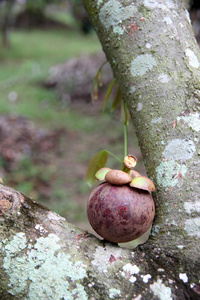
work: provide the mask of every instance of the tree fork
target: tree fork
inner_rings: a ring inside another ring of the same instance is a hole
[[[190,262],[183,258],[182,261],[168,253],[160,255],[160,250],[150,246],[144,253],[144,246],[132,251],[96,238],[92,235],[82,231],[55,213],[28,197],[11,188],[0,184],[0,205],[1,209],[0,244],[1,255],[0,260],[1,267],[0,272],[1,279],[0,288],[0,297],[5,300],[38,299],[109,299],[131,299],[139,297],[138,299],[152,299],[156,297],[160,299],[176,299],[199,299],[195,291],[199,287],[194,283],[192,287],[185,281],[186,276],[183,272],[183,265]]]

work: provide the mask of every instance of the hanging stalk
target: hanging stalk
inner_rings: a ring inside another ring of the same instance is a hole
[[[124,159],[128,154],[128,117],[127,108],[127,104],[123,99],[122,101],[123,113],[124,121],[123,119],[124,123]],[[130,173],[130,169],[125,166],[123,162],[122,168],[122,172],[123,171],[127,173]]]
[[[128,156],[128,116],[127,105],[125,101],[123,101],[120,89],[118,86],[117,92],[111,107],[111,112],[112,112],[120,105],[121,105],[123,114],[124,136],[124,156],[123,160],[120,159],[111,152],[106,150],[103,150],[97,153],[91,160],[88,167],[86,174],[86,180],[90,187],[94,183],[97,179],[96,175],[98,171],[104,167],[107,161],[108,154],[116,158],[119,162],[123,162],[122,169],[125,173],[130,173],[130,167],[128,168],[127,164],[124,163],[124,158]],[[108,88],[106,94],[105,100],[103,106],[103,112],[104,112],[114,86],[116,83],[116,79],[113,79]],[[92,92],[94,96],[97,96],[98,92],[98,82],[102,67],[105,63],[104,63],[99,70],[93,82],[93,85]],[[132,160],[131,164],[136,164],[137,159],[134,157]],[[103,172],[103,177],[104,175],[105,169]],[[101,174],[101,179],[102,177],[102,172]],[[130,158],[127,159],[130,160]]]
[[[123,99],[123,107],[124,123],[124,156],[125,158],[128,154],[128,121],[127,106],[126,102]]]

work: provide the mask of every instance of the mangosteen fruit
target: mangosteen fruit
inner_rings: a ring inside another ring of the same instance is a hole
[[[151,227],[155,214],[155,207],[153,199],[149,191],[148,185],[142,175],[142,179],[145,181],[145,188],[142,190],[142,185],[138,184],[139,179],[136,180],[136,187],[133,179],[132,182],[130,177],[126,176],[126,179],[122,185],[113,183],[108,171],[106,177],[109,182],[103,182],[92,191],[87,204],[87,211],[88,219],[92,227],[100,236],[109,241],[115,243],[125,243],[136,239],[145,233]],[[151,185],[150,191],[154,190]]]

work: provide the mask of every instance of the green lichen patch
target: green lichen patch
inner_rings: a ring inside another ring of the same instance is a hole
[[[152,9],[162,9],[164,11],[169,11],[169,9],[174,9],[176,8],[176,4],[171,1],[165,1],[165,4],[161,3],[158,2],[160,1],[154,0],[144,0],[144,5],[149,8]]]
[[[110,289],[109,290],[109,297],[110,299],[114,299],[116,296],[120,296],[121,292],[119,289],[112,288]]]
[[[158,76],[158,80],[162,83],[168,83],[171,79],[172,78],[168,78],[170,77],[166,74],[163,73]]]
[[[152,276],[149,274],[145,274],[147,275],[141,275],[141,279],[142,278],[144,283],[148,283],[148,282],[151,278]]]
[[[121,21],[128,19],[137,12],[136,6],[135,6],[132,4],[125,7],[123,7],[121,3],[119,1],[115,0],[109,0],[104,4],[100,10],[100,14],[99,15],[102,23],[108,30],[110,27],[114,27],[113,28],[121,23],[123,22]]]
[[[113,28],[113,32],[116,34],[121,35],[125,32],[124,31],[122,28],[123,27],[117,26]]]
[[[167,160],[162,162],[161,162],[159,166],[156,169],[156,175],[157,183],[161,186],[168,189],[169,187],[173,187],[177,185],[180,187],[183,183],[183,176],[184,178],[187,172],[187,168],[186,165],[182,164],[179,163],[174,160]]]
[[[138,102],[136,110],[139,111],[141,111],[143,107],[143,106],[142,102]]]
[[[200,238],[200,217],[195,218],[188,219],[185,221],[185,225],[184,229],[187,231],[188,235]]]
[[[152,9],[156,8],[156,6],[157,8],[159,4],[158,1],[154,0],[144,0],[144,5],[149,8]]]
[[[194,143],[192,140],[178,139],[174,139],[167,145],[163,153],[163,155],[166,159],[179,160],[185,161],[186,160],[191,159],[194,154],[196,150]]]
[[[186,273],[181,273],[180,272],[179,277],[184,283],[187,283],[188,281],[188,277]]]
[[[97,7],[100,7],[103,2],[103,0],[98,0],[97,3]]]
[[[195,201],[192,202],[191,200],[190,202],[188,201],[184,202],[184,208],[188,214],[190,214],[194,212],[200,213],[200,204],[199,200]]]
[[[131,86],[130,91],[131,95],[132,94],[134,93],[136,89],[135,86]]]
[[[189,48],[185,50],[186,57],[187,57],[190,67],[191,66],[194,68],[199,68],[200,64],[197,57],[194,52],[190,49]]]
[[[131,263],[127,263],[127,264],[123,266],[123,271],[121,271],[121,275],[127,279],[132,283],[134,283],[137,279],[134,275],[139,273],[140,271],[139,267],[136,265],[132,265]]]
[[[151,285],[150,284],[150,289],[153,293],[156,296],[161,300],[170,300],[174,299],[172,297],[171,289],[165,285],[163,284],[161,279],[158,279],[158,280]]]
[[[161,124],[163,121],[162,117],[157,117],[159,118],[154,118],[151,120],[151,124]]]
[[[116,260],[120,257],[122,256],[122,249],[120,248],[113,248],[111,252],[109,249],[110,248],[106,248],[99,246],[96,249],[94,256],[94,258],[91,262],[98,270],[100,272],[107,272],[107,268],[111,265],[110,260],[111,256],[112,257]]]
[[[163,22],[164,22],[168,25],[172,24],[173,23],[172,19],[168,16],[166,17],[164,17]]]
[[[10,252],[12,256],[13,255],[20,250],[21,250],[25,249],[27,245],[26,244],[26,237],[24,233],[22,232],[17,233],[15,236],[14,236],[12,241],[11,242],[6,244],[5,247],[5,251],[9,252],[9,254]],[[6,241],[3,242],[6,243]]]
[[[200,130],[200,120],[199,113],[190,113],[189,115],[183,116],[178,117],[177,120],[179,123],[189,127],[193,130],[197,132],[199,132]]]
[[[157,65],[157,63],[154,57],[150,54],[142,54],[133,59],[131,63],[131,72],[132,76],[142,76],[147,72],[153,69],[153,67]]]
[[[3,267],[5,271],[9,276],[10,280],[8,284],[10,288],[9,293],[13,295],[22,294],[25,292],[26,296],[23,300],[32,300],[39,299],[43,300],[50,299],[66,299],[73,300],[76,295],[76,299],[87,299],[87,295],[83,287],[79,281],[87,275],[81,261],[71,262],[70,255],[57,251],[61,249],[60,241],[59,237],[54,234],[49,234],[48,237],[40,237],[34,245],[28,243],[24,234],[25,233],[17,233],[9,243],[8,241],[5,247],[4,246],[5,255],[3,263]],[[22,250],[27,246],[27,253],[22,254]]]

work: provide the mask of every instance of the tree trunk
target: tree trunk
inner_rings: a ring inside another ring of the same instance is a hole
[[[1,268],[0,299],[53,299],[138,299],[200,299],[199,271],[200,267],[199,251],[200,207],[199,196],[200,192],[199,177],[200,154],[199,137],[200,126],[199,111],[200,84],[199,80],[200,54],[189,24],[188,15],[180,1],[149,0],[127,1],[108,0],[107,2],[100,0],[84,1],[93,24],[100,38],[103,48],[112,67],[124,97],[127,102],[136,130],[148,173],[158,188],[154,196],[156,207],[156,216],[151,236],[147,243],[138,247],[134,251],[121,248],[114,244],[99,240],[91,235],[81,231],[67,221],[31,199],[1,184],[0,207],[2,212],[0,230]]]
[[[141,248],[150,259],[162,266],[167,272],[171,271],[175,279],[180,280],[180,272],[186,274],[188,278],[186,286],[191,287],[194,282],[198,283],[200,260],[199,250],[200,224],[200,187],[199,180],[200,174],[199,170],[200,162],[200,120],[199,116],[200,106],[200,53],[190,24],[189,15],[182,2],[177,0],[171,1],[157,0],[119,1],[115,0],[101,1],[92,1],[84,0],[88,13],[101,42],[104,51],[116,77],[124,98],[127,102],[137,135],[148,175],[156,185],[156,192],[154,196],[156,207],[156,216],[152,231],[152,238]],[[172,269],[170,262],[175,264]]]
[[[0,16],[1,18],[0,23],[1,23],[2,41],[2,45],[4,48],[8,48],[9,46],[9,32],[13,17],[12,14],[12,9],[15,2],[15,0],[9,0],[2,4],[3,7],[2,10],[3,11]]]
[[[8,16],[7,14],[4,18],[1,30],[2,32],[2,46],[5,48],[9,48],[9,27]]]

